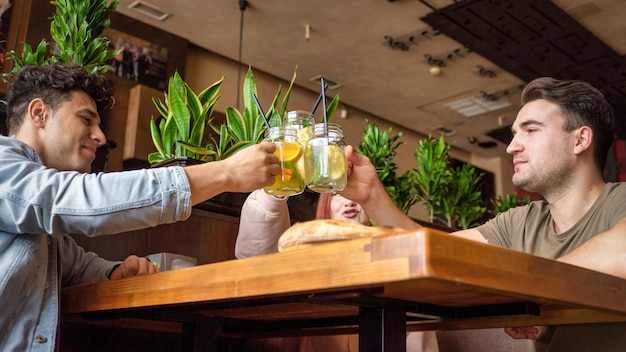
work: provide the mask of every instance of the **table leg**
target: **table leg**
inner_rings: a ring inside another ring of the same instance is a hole
[[[182,351],[194,351],[195,347],[195,342],[196,324],[192,322],[184,322],[182,325],[181,341],[181,345]]]
[[[406,312],[401,309],[388,309],[361,307],[359,313],[359,352],[406,352]]]

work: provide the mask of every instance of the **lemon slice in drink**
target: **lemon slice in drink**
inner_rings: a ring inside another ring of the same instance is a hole
[[[302,154],[302,150],[300,146],[296,143],[288,142],[284,142],[277,143],[277,148],[274,154],[282,161],[289,162],[293,162],[299,158]]]
[[[330,170],[330,175],[331,179],[335,180],[341,177],[345,172],[347,168],[347,163],[345,153],[343,149],[336,145],[328,145],[328,154],[329,164],[331,165]]]
[[[297,133],[299,142],[303,145],[306,145],[307,141],[311,138],[311,128],[309,127],[302,127],[304,128],[300,128]]]

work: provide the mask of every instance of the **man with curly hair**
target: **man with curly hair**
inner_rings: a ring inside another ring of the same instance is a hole
[[[89,173],[97,148],[108,141],[100,127],[100,114],[112,105],[111,88],[106,78],[81,69],[58,64],[41,66],[26,66],[18,73],[7,94],[7,121],[9,136],[0,136],[0,350],[23,351],[53,351],[58,348],[60,289],[66,286],[154,273],[158,270],[146,259],[131,255],[122,262],[107,261],[79,247],[69,234],[81,234],[92,236],[125,232],[185,220],[190,216],[193,205],[226,191],[247,192],[273,183],[273,176],[280,171],[273,143],[263,143],[246,148],[227,160],[185,167],[178,166],[111,173]]]

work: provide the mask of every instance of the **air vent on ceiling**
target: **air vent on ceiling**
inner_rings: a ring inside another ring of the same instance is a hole
[[[445,104],[444,106],[453,110],[466,117],[470,117],[482,114],[484,113],[501,109],[511,106],[510,102],[504,99],[488,99],[482,96],[473,97]]]
[[[166,12],[151,4],[149,4],[143,1],[136,1],[128,6],[128,8],[155,19],[159,21],[162,21],[171,15]]]
[[[318,75],[308,79],[312,82],[316,82],[319,83],[321,78],[323,77],[325,82],[328,86],[328,89],[336,89],[341,88],[342,84],[337,82],[337,81],[330,79],[327,76],[323,75]]]

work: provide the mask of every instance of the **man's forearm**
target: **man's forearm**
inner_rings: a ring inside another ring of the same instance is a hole
[[[579,266],[617,276],[626,279],[626,219],[623,219],[611,229],[598,234],[580,246],[557,260]]]
[[[384,188],[375,187],[372,191],[368,200],[361,204],[365,211],[377,226],[399,227],[409,229],[422,227],[414,221],[400,210],[393,201]]]

